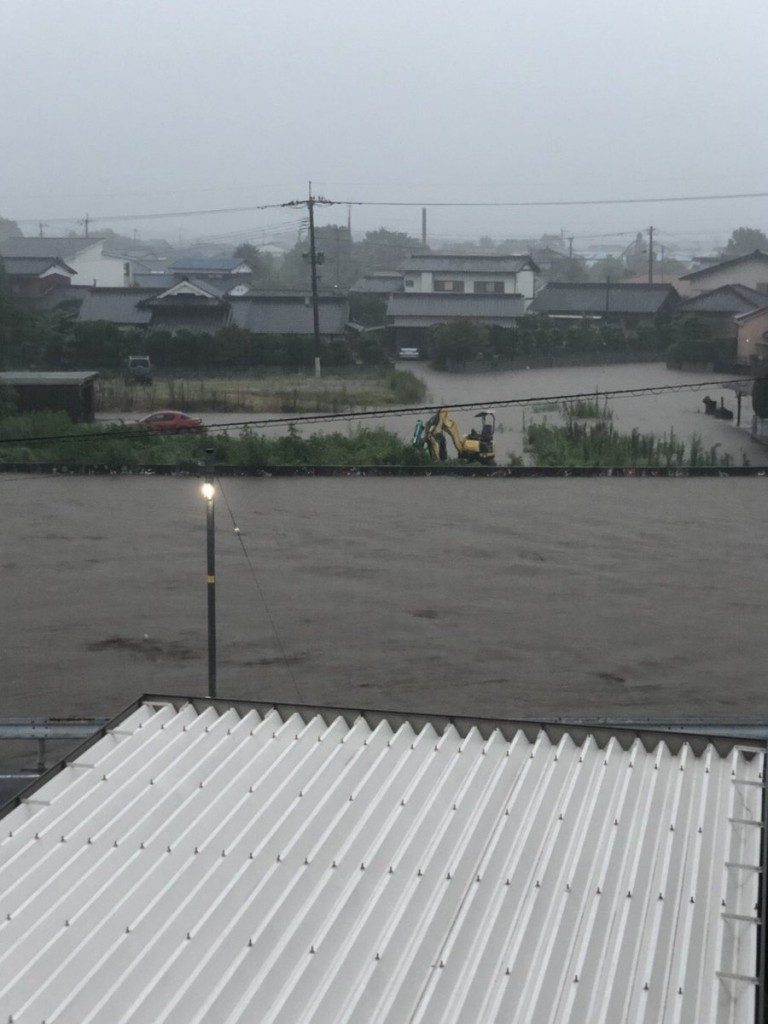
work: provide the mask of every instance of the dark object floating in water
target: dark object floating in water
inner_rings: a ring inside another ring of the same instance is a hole
[[[719,408],[716,401],[708,396],[703,399],[706,415],[710,415],[725,420],[732,420],[734,416],[733,411],[724,407],[724,399],[721,398]]]

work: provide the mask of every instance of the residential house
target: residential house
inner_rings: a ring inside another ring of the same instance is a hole
[[[223,291],[209,281],[189,280],[185,279],[165,290],[141,299],[137,304],[140,309],[151,313],[150,325],[154,329],[172,331],[186,330],[213,334],[230,323],[231,309]]]
[[[441,293],[446,294],[501,295],[522,295],[527,307],[536,292],[536,278],[539,268],[529,255],[496,255],[429,253],[411,254],[401,267],[404,279],[404,293],[409,294]]]
[[[742,365],[763,369],[768,362],[768,302],[761,307],[736,316],[735,321],[737,332],[737,362]]]
[[[743,314],[747,314],[766,305],[768,301],[766,294],[739,284],[732,284],[719,287],[692,297],[681,302],[677,310],[680,315],[689,315],[701,318],[711,324],[722,338],[733,338],[737,337],[737,322],[735,318]]]
[[[2,262],[7,276],[10,293],[14,296],[23,299],[38,299],[51,293],[56,289],[68,287],[76,273],[74,269],[58,257],[42,257],[26,256],[24,257],[3,257]]]
[[[258,334],[283,335],[301,335],[308,336],[313,334],[313,307],[308,297],[294,293],[278,294],[252,294],[242,297],[233,296],[228,299],[232,313],[231,324]],[[345,335],[348,317],[348,303],[342,295],[318,295],[319,330],[322,339],[327,341],[340,339]]]
[[[679,303],[679,297],[674,287],[666,284],[562,283],[552,282],[538,292],[529,307],[529,312],[562,319],[576,319],[609,320],[630,328],[643,322],[656,321],[670,317]]]
[[[724,260],[711,265],[707,265],[680,276],[677,285],[680,294],[686,298],[732,284],[742,285],[763,293],[768,293],[768,253],[757,249],[749,254]]]
[[[430,328],[459,319],[470,319],[489,326],[511,328],[526,313],[524,296],[518,294],[416,293],[401,292],[391,295],[388,301],[386,313],[386,322],[392,333],[395,347],[420,347],[425,343]]]
[[[187,330],[212,334],[226,326],[237,326],[258,334],[309,335],[313,334],[313,314],[311,302],[305,294],[289,293],[250,294],[241,298],[227,294],[210,282],[183,280],[166,289],[131,288],[111,289],[87,289],[77,320],[109,322],[127,328],[142,328],[172,331]],[[338,295],[320,295],[319,300],[320,334],[326,340],[342,337],[345,332],[348,310],[346,299]]]
[[[108,240],[97,237],[22,237],[3,239],[0,243],[0,255],[5,260],[17,258],[59,259],[75,272],[71,284],[97,287],[115,287],[125,285],[130,277],[130,262],[121,256],[108,252]]]

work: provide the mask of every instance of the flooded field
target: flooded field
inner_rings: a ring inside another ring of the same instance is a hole
[[[436,371],[420,363],[403,363],[403,367],[421,376],[429,389],[429,402],[452,406],[464,402],[485,402],[496,411],[497,421],[496,445],[499,464],[505,464],[511,454],[523,455],[523,427],[533,419],[558,419],[558,412],[546,408],[546,397],[583,392],[596,393],[618,389],[647,388],[687,383],[702,383],[719,378],[716,374],[668,370],[663,363],[527,370],[469,374],[455,374]],[[623,432],[637,431],[662,435],[672,432],[687,443],[695,433],[699,436],[705,449],[718,444],[720,454],[728,453],[738,466],[746,459],[753,465],[768,464],[768,448],[749,439],[748,429],[752,418],[750,399],[744,399],[741,429],[735,423],[704,416],[702,399],[707,395],[736,413],[736,399],[733,391],[718,386],[701,390],[672,391],[654,395],[628,396],[609,399],[616,427]],[[397,431],[404,438],[411,438],[416,416],[390,416],[362,421]],[[353,429],[344,420],[331,424],[307,424],[305,433]],[[208,423],[234,422],[246,418],[243,414],[208,413],[202,417]],[[498,401],[539,396],[543,400],[533,406],[498,407]],[[455,416],[463,433],[469,432],[474,423],[471,412],[456,410]]]
[[[768,647],[765,624],[768,536],[765,531],[766,479],[643,480],[275,479],[225,480],[226,493],[255,567],[255,579],[235,538],[224,500],[217,503],[220,692],[223,696],[514,717],[765,720],[768,716],[764,669]],[[203,694],[206,688],[204,511],[195,480],[173,478],[1,477],[3,510],[0,607],[3,634],[0,715],[111,715],[144,691]]]

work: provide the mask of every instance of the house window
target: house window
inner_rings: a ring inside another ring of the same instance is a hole
[[[504,281],[476,281],[474,284],[474,292],[477,294],[504,294]]]
[[[406,278],[405,281],[405,286],[408,287],[414,287],[414,279],[410,279]]]
[[[464,282],[460,280],[434,280],[434,292],[449,292],[460,293],[464,292]]]

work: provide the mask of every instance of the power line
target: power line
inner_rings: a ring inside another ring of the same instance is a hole
[[[618,398],[636,395],[659,395],[664,393],[747,384],[753,382],[750,377],[733,379],[673,384],[624,389],[616,389],[565,394],[533,396],[461,403],[457,402],[426,405],[354,411],[343,413],[320,413],[214,423],[206,425],[206,431],[224,431],[235,428],[258,428],[330,422],[352,422],[363,419],[382,418],[433,413],[444,405],[450,404],[451,408],[463,410],[498,408],[570,401],[581,399],[594,399],[596,393],[605,398]],[[92,442],[116,437],[127,439],[158,438],[158,432],[150,429],[106,430],[89,433],[52,435],[37,437],[0,438],[0,444],[37,444],[53,442]]]
[[[483,208],[564,207],[703,202],[743,199],[768,198],[768,191],[667,196],[585,199],[547,200],[459,201],[417,201],[326,199],[316,199],[317,205],[371,207]],[[306,200],[294,200],[283,203],[214,208],[210,209],[110,215],[88,217],[89,223],[122,222],[182,218],[252,212],[273,209],[279,209],[306,205]],[[69,224],[83,220],[80,216],[47,219],[47,224]],[[30,220],[17,220],[22,224],[38,224],[38,218]]]
[[[299,702],[303,702],[303,698],[290,664],[283,642],[276,625],[246,545],[240,528],[237,523],[229,501],[220,478],[217,475],[216,479],[221,494],[223,498],[233,526],[233,531],[239,542],[261,600],[267,618],[276,642],[281,652],[284,666],[290,679]]]
[[[560,200],[492,201],[434,202],[426,201],[372,201],[332,200],[331,203],[358,206],[427,207],[484,207],[488,208],[505,207],[513,208],[524,207],[544,207],[622,205],[650,203],[700,202],[709,201],[756,198],[768,198],[768,192],[755,192],[753,193],[732,193],[674,196],[662,196],[596,199]]]

